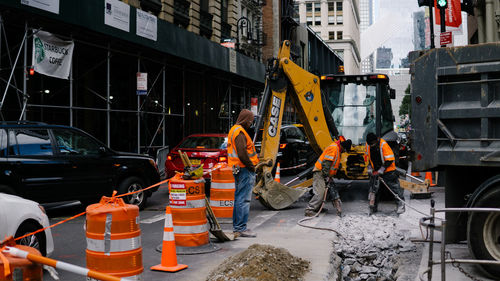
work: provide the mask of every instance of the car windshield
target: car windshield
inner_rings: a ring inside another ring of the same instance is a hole
[[[217,149],[226,149],[227,147],[227,138],[223,137],[211,136],[193,136],[185,139],[179,146],[179,148],[190,148],[194,149],[194,148]]]
[[[329,85],[323,89],[327,97],[329,110],[332,112],[332,116],[340,135],[352,140],[355,145],[364,143],[366,135],[370,132],[376,133],[376,122],[375,118],[376,114],[376,97],[377,85],[368,85],[349,83],[351,84],[335,84]],[[388,113],[383,110],[382,115],[382,133],[393,128],[391,120],[392,112]],[[386,99],[387,94],[382,96],[382,101],[385,105]]]

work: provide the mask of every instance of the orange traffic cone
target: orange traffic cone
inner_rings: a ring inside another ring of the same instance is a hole
[[[411,175],[417,177],[421,176],[420,175],[420,173],[418,172],[412,172]]]
[[[426,180],[429,180],[429,183],[431,187],[437,186],[435,185],[437,184],[433,184],[432,175],[432,173],[430,172],[426,172],[425,177]]]
[[[275,178],[274,180],[279,183],[280,183],[280,162],[278,162],[277,165],[276,173],[275,174]]]
[[[151,267],[151,270],[165,271],[170,272],[175,272],[179,271],[188,267],[187,265],[177,263],[176,250],[173,226],[171,207],[167,205],[166,210],[166,215],[164,228],[164,232],[162,246],[162,253],[161,264]]]

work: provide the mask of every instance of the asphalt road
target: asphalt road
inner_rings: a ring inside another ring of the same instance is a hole
[[[226,258],[241,252],[253,243],[269,244],[285,248],[293,254],[312,261],[312,271],[306,276],[306,280],[322,280],[331,276],[330,256],[333,251],[332,242],[337,237],[333,232],[316,230],[298,226],[297,221],[303,218],[303,212],[309,198],[307,195],[287,209],[278,211],[269,211],[256,200],[252,201],[249,223],[249,227],[258,234],[257,238],[240,238],[234,241],[213,244],[221,249],[210,254],[187,255],[177,255],[178,263],[187,264],[189,268],[176,273],[152,272],[149,267],[160,263],[161,255],[156,249],[161,243],[163,235],[163,213],[168,200],[168,194],[165,189],[161,189],[150,198],[148,207],[140,213],[140,226],[142,234],[143,259],[144,271],[141,280],[202,280]],[[80,266],[85,266],[85,251],[86,245],[84,225],[85,217],[80,217],[53,228],[55,250],[52,258]],[[343,182],[345,188],[341,195],[344,205],[344,212],[347,216],[340,219],[348,220],[349,214],[358,215],[366,215],[368,211],[367,206],[367,183],[355,183]],[[52,223],[58,222],[84,210],[76,201],[63,204],[50,204],[45,207]],[[411,236],[420,239],[420,231],[418,227],[418,219],[423,215],[408,208],[406,213],[398,218],[406,225]],[[423,256],[419,252],[411,263],[405,265],[408,275],[417,279],[417,273],[425,270],[427,245],[423,245]],[[339,219],[333,211],[332,204],[327,204],[329,211],[312,220],[311,225],[335,227]],[[465,245],[455,244],[446,246],[453,256],[463,258],[469,257]],[[429,213],[429,199],[419,200],[410,200],[407,193],[407,202],[421,212]],[[469,280],[455,268],[447,266],[447,280]],[[444,207],[444,188],[435,188],[433,197],[439,206]],[[382,215],[393,215],[394,202],[383,202],[380,207]],[[59,271],[60,280],[84,280],[71,273]],[[464,270],[487,281],[474,266],[464,266]],[[439,268],[435,265],[433,280],[440,280]],[[222,223],[222,229],[231,231],[231,223]],[[439,256],[439,243],[434,250],[435,259]],[[287,182],[291,176],[282,176],[281,182]],[[46,272],[43,280],[53,280]],[[440,239],[438,233],[436,239]]]

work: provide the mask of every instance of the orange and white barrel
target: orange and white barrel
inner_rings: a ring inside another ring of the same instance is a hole
[[[235,182],[234,177],[232,173],[232,169],[225,163],[221,168],[212,171],[211,183],[210,192],[210,204],[214,213],[217,218],[232,218],[233,214],[235,187]]]
[[[42,265],[34,263],[27,259],[19,257],[13,256],[7,253],[3,253],[4,257],[0,259],[0,281],[11,281],[22,280],[39,281],[43,280]],[[41,255],[39,251],[33,248],[26,246],[20,245],[16,245],[15,247],[22,250],[26,251],[32,254]]]
[[[184,180],[180,174],[178,174],[169,180],[169,185],[170,205],[172,209],[172,214],[175,240],[176,246],[187,247],[195,247],[209,244],[209,233],[206,215],[205,194],[205,182],[203,178],[198,180]]]
[[[130,280],[141,280],[141,275],[143,271],[141,239],[141,232],[139,226],[139,210],[138,206],[127,204],[120,198],[112,197],[103,197],[99,203],[88,206],[86,210],[86,233],[87,247],[86,252],[87,268],[93,270],[118,277],[126,277]]]

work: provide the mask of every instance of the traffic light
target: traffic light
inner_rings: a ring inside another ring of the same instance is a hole
[[[419,7],[424,6],[428,6],[430,7],[434,5],[432,5],[434,0],[418,0],[418,3]]]
[[[448,0],[437,0],[437,7],[440,9],[446,9],[448,4]]]

